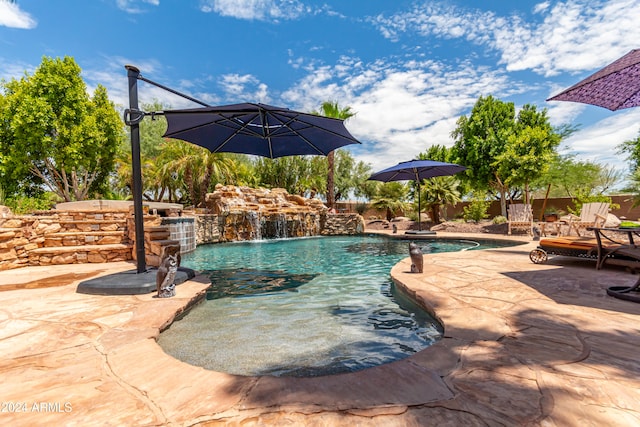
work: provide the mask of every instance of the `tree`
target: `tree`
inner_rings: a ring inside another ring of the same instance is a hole
[[[151,201],[162,200],[166,192],[170,201],[177,201],[180,185],[175,174],[163,164],[159,163],[159,157],[168,141],[162,136],[167,126],[166,119],[162,116],[155,116],[151,119],[145,119],[140,122],[140,155],[142,175],[142,194],[145,199]],[[123,195],[131,195],[133,180],[131,161],[130,137],[120,144],[116,158],[116,166],[115,187],[120,189],[119,193]],[[152,104],[142,104],[143,111],[159,111],[169,108],[155,100]]]
[[[503,177],[504,183],[508,188],[523,187],[525,205],[530,203],[529,190],[529,183],[543,174],[549,167],[550,163],[554,157],[561,138],[554,131],[548,120],[546,109],[540,112],[536,111],[536,107],[527,104],[519,111],[514,126],[514,132],[508,136],[504,152],[496,156],[497,175]]]
[[[360,161],[356,162],[351,153],[345,150],[336,150],[335,159],[335,169],[337,173],[335,175],[335,187],[336,191],[334,197],[335,201],[346,198],[352,193],[356,196],[363,195],[362,191],[363,185],[371,174],[371,166]]]
[[[7,115],[8,111],[8,99],[0,92],[0,191],[2,191],[2,196],[9,198],[20,193],[32,195],[39,192],[38,190],[40,182],[34,183],[35,178],[30,180],[31,175],[27,165],[15,162],[10,153],[14,138],[10,119]]]
[[[397,211],[404,211],[407,206],[408,187],[404,184],[399,182],[393,182],[383,183],[377,182],[377,193],[371,201],[371,206],[377,209],[386,209],[386,219],[391,221]]]
[[[634,207],[640,206],[640,168],[638,168],[630,175],[629,179],[629,183],[624,190],[629,192],[632,194],[633,206]]]
[[[166,183],[172,180],[182,183],[181,193],[188,196],[188,200],[195,206],[204,208],[206,195],[209,191],[213,180],[222,177],[226,180],[231,179],[234,175],[235,164],[232,158],[220,153],[213,153],[207,149],[181,140],[167,140],[163,146],[160,154],[157,158],[156,164],[163,166],[154,173],[156,183]]]
[[[257,178],[257,184],[268,188],[279,187],[286,189],[291,194],[307,195],[315,197],[319,190],[327,187],[326,181],[327,177],[327,162],[323,156],[288,156],[275,159],[257,158],[254,163],[254,171]],[[336,150],[335,167],[338,173],[335,182],[336,196],[333,198],[338,199],[352,193],[360,196],[363,186],[370,174],[370,167],[362,162],[356,162],[349,152],[345,150]]]
[[[439,216],[440,207],[449,204],[454,204],[461,201],[461,196],[464,192],[465,187],[458,178],[449,176],[437,177],[421,181],[421,198],[426,202],[425,206],[431,210],[431,218],[436,223],[440,223]],[[429,147],[427,151],[419,154],[417,159],[424,160],[431,160],[451,163],[451,160],[454,156],[453,148],[448,148],[442,145],[435,144]],[[414,192],[417,187],[416,183],[410,182]]]
[[[321,112],[312,112],[312,114],[321,115],[328,117],[346,120],[356,114],[352,112],[351,107],[340,108],[337,102],[330,102],[326,101],[321,106]],[[333,208],[335,203],[335,184],[334,180],[335,166],[334,164],[335,154],[334,150],[327,155],[327,186],[326,199],[328,208]]]
[[[418,159],[423,160],[430,160],[442,162],[451,162],[455,155],[452,148],[448,148],[444,145],[434,144],[427,149],[427,151],[419,154]]]
[[[1,141],[2,155],[2,176],[21,178],[28,172],[32,174],[31,185],[44,184],[65,201],[84,200],[89,196],[104,192],[107,187],[109,175],[113,168],[118,144],[124,137],[124,126],[114,106],[108,99],[106,88],[100,85],[96,88],[92,98],[87,94],[86,86],[80,75],[80,68],[71,57],[52,59],[44,56],[42,62],[31,77],[27,74],[19,80],[13,79],[3,85],[6,93],[0,119],[4,124]]]
[[[439,213],[441,207],[450,204],[454,205],[461,200],[459,189],[459,182],[457,178],[453,176],[438,176],[424,181],[421,187],[422,197],[426,205],[431,210],[431,219],[436,224],[440,223],[440,217]]]
[[[629,170],[633,175],[637,171],[640,166],[640,131],[636,139],[630,140],[624,142],[618,146],[618,152],[621,154],[627,154],[627,159],[629,162]]]
[[[304,195],[308,193],[312,196],[316,194],[319,188],[323,188],[326,184],[326,163],[322,157],[316,156],[288,156],[275,159],[264,158],[262,157],[257,158],[254,164],[254,173],[256,174],[259,185],[271,188],[277,187],[286,189],[291,194]]]
[[[532,188],[537,188],[541,193],[537,196],[544,196],[543,192],[547,192],[549,197],[570,197],[575,198],[579,194],[601,194],[605,192],[621,180],[621,174],[613,168],[589,161],[582,161],[576,160],[574,155],[555,155],[549,163],[549,166],[546,172],[532,182]]]
[[[496,190],[500,197],[502,214],[506,216],[506,199],[510,189],[524,185],[526,194],[528,182],[543,173],[554,153],[561,139],[561,135],[556,133],[549,124],[545,109],[539,113],[534,106],[525,105],[516,117],[514,104],[500,101],[490,96],[478,98],[469,117],[463,116],[459,118],[456,129],[451,133],[455,141],[454,150],[456,162],[466,166],[466,180],[477,190]]]

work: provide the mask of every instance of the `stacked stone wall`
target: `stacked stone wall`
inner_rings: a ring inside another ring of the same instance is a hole
[[[268,189],[217,185],[214,193],[208,194],[206,198],[209,214],[196,214],[196,243],[201,244],[280,237],[290,238],[323,235],[352,235],[364,233],[364,219],[356,213],[344,214],[331,214],[323,203],[318,199],[292,195],[283,189]]]
[[[33,215],[12,216],[6,215],[0,219],[0,270],[4,270],[29,266],[82,263],[113,262],[131,259],[131,251],[132,243],[126,234],[128,212],[119,211],[83,212],[50,211]]]
[[[325,217],[324,223],[321,234],[324,235],[355,235],[364,233],[365,225],[363,217],[355,212],[350,214],[327,214]]]
[[[13,216],[6,210],[0,210],[0,271],[28,266],[85,263],[100,263],[133,260],[135,255],[135,226],[131,208],[108,210],[56,210],[27,215]],[[218,186],[215,193],[207,196],[213,213],[195,215],[196,245],[270,237],[261,233],[283,233],[278,237],[298,237],[320,235],[351,235],[364,233],[364,220],[359,214],[329,214],[321,201],[288,194],[285,190],[250,189],[245,187]],[[161,216],[150,215],[147,208],[144,217],[146,265],[157,266],[165,246],[181,244],[171,238],[168,225],[163,225]]]
[[[219,219],[218,215],[206,214],[195,214],[196,244],[198,245],[214,243],[218,243],[221,241],[221,237]]]
[[[225,229],[228,216],[211,214],[194,214],[196,221],[196,241],[197,245],[219,243],[228,241],[247,240],[243,238],[242,232],[235,231],[226,233]],[[353,213],[351,214],[329,214],[319,215],[318,224],[318,231],[312,235],[356,235],[364,233],[365,223],[363,217],[358,214]],[[248,236],[252,234],[245,229],[244,234]],[[235,236],[237,239],[229,239],[229,236]],[[232,227],[237,227],[237,224],[231,224]]]

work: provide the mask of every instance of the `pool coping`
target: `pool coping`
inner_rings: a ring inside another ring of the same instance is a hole
[[[178,286],[176,298],[158,300],[151,295],[121,296],[80,295],[74,291],[83,274],[105,274],[132,268],[130,263],[78,265],[23,271],[0,272],[0,287],[40,277],[63,277],[68,284],[40,289],[22,289],[0,292],[6,303],[0,311],[0,351],[7,356],[0,364],[3,381],[2,401],[26,402],[28,411],[0,413],[0,421],[23,423],[68,423],[89,424],[102,421],[118,424],[154,425],[233,424],[320,423],[335,424],[371,421],[381,424],[419,424],[421,420],[443,425],[530,424],[566,425],[640,423],[639,362],[636,355],[640,339],[640,305],[605,296],[606,286],[626,283],[634,279],[622,270],[596,270],[588,261],[568,259],[537,266],[528,260],[528,252],[537,245],[526,237],[504,236],[524,242],[523,246],[426,255],[423,274],[411,274],[407,258],[391,268],[392,279],[407,294],[434,313],[446,327],[443,340],[406,359],[353,373],[313,378],[245,377],[209,371],[183,363],[165,354],[155,341],[161,329],[201,297],[209,283],[201,276]],[[499,238],[503,236],[439,233],[436,238]],[[32,405],[45,402],[45,411],[34,411]]]

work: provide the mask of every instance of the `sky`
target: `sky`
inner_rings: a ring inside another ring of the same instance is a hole
[[[44,57],[74,57],[90,92],[99,84],[105,86],[111,99],[120,109],[129,106],[126,64],[137,66],[144,77],[212,105],[259,102],[307,112],[319,110],[323,101],[337,102],[357,113],[344,124],[362,144],[345,146],[356,159],[369,164],[376,171],[414,158],[433,144],[453,146],[452,133],[460,116],[468,116],[479,97],[491,95],[519,108],[528,103],[547,110],[552,125],[576,125],[580,129],[564,142],[560,152],[628,172],[628,163],[617,147],[624,141],[635,139],[640,134],[640,107],[613,112],[593,105],[545,100],[640,46],[640,0],[550,0],[546,1],[468,0],[420,1],[396,0],[75,0],[56,1],[26,0],[0,0],[0,79],[10,79],[33,73]],[[168,109],[200,106],[142,81],[138,87],[140,103],[161,102]]]

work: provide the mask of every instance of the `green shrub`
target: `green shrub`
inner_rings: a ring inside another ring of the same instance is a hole
[[[487,211],[491,202],[477,199],[472,201],[469,205],[463,208],[463,218],[468,221],[471,220],[477,222],[488,217]]]
[[[361,215],[363,215],[366,211],[368,207],[368,204],[366,203],[356,203],[355,208],[356,212]]]
[[[31,213],[32,212],[42,210],[50,210],[56,203],[46,194],[40,197],[32,197],[22,196],[10,197],[5,199],[5,205],[11,209],[13,213],[18,215]]]
[[[501,215],[500,215],[493,217],[492,222],[494,224],[503,224],[507,222],[508,221],[507,218]]]
[[[576,215],[579,215],[583,204],[588,203],[595,203],[600,202],[609,203],[612,210],[619,209],[620,205],[616,203],[612,203],[612,197],[601,194],[592,195],[584,192],[579,191],[574,199],[572,200],[575,206],[575,209],[568,207],[569,212]]]

